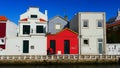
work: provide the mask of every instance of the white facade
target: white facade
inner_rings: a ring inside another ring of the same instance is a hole
[[[46,37],[42,36],[33,36],[31,37],[13,37],[6,39],[7,44],[6,45],[6,50],[4,54],[7,55],[46,55],[47,51],[47,47],[46,44],[47,46]],[[24,46],[23,43],[24,45],[23,41],[25,40],[29,40],[28,53],[24,53],[23,50]]]
[[[7,48],[6,42],[7,44],[6,39],[8,39],[10,37],[16,37],[17,35],[17,25],[11,21],[9,20],[5,20],[7,21],[0,21],[7,24],[5,25],[7,26],[3,26],[5,27],[5,31],[3,32],[5,32],[5,36],[2,38],[0,38],[0,45],[4,46],[2,45],[4,45],[5,49],[1,48],[0,49],[0,55],[5,55],[6,53],[6,46]],[[2,29],[1,28],[1,30],[2,30]],[[3,30],[4,30],[4,29],[3,28]]]
[[[6,23],[6,37],[16,37],[17,35],[17,28],[18,26],[14,23],[8,20]]]
[[[35,7],[31,7],[26,11],[28,12],[26,12],[21,15],[20,16],[19,26],[19,30],[18,33],[19,31],[19,36],[22,36],[23,34],[23,25],[30,25],[30,34],[34,35],[33,34],[35,35],[40,34],[45,34],[47,31],[47,19],[48,21],[47,16],[47,10],[45,10],[45,14],[42,13],[38,10],[40,9]],[[39,25],[43,26],[44,32],[42,33],[36,33],[36,28],[37,24],[39,27]],[[41,19],[43,20],[45,21],[41,21]],[[32,16],[33,14],[33,18]],[[27,20],[24,20],[25,19]]]
[[[44,14],[38,10],[40,9],[36,7],[29,7],[29,9],[24,13],[20,15],[20,21],[22,19],[29,18],[30,21],[30,19],[34,20],[34,19],[31,18],[31,15],[37,15],[37,18],[35,20],[40,19],[41,18],[47,21],[48,19],[47,14],[47,10],[45,10],[45,14]]]
[[[42,23],[38,22],[38,23],[33,20],[34,21],[30,20],[32,21],[24,22],[20,22],[19,27],[19,36],[26,36],[39,35],[45,35],[47,32],[47,22]],[[23,26],[25,25],[29,25],[30,27],[30,34],[23,34]],[[37,33],[36,31],[36,27],[39,26],[43,26],[44,32],[42,33]]]
[[[106,54],[109,55],[120,55],[120,44],[107,44],[106,47]]]
[[[106,38],[106,30],[105,26],[106,28],[105,19],[105,13],[101,12],[78,12],[80,13],[76,14],[70,22],[70,28],[75,31],[79,33],[79,54],[84,55],[98,55],[105,54],[105,50]],[[99,26],[98,24],[99,22]]]
[[[20,18],[18,28],[18,36],[16,37],[10,37],[6,39],[6,50],[4,54],[7,55],[47,55],[47,39],[46,35],[47,31],[47,11],[45,11],[45,14],[42,13],[38,10],[40,9],[35,7],[31,7],[26,11],[28,12],[26,12],[21,15],[20,14]]]

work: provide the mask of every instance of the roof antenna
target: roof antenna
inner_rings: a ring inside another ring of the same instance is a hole
[[[64,9],[64,19],[67,20],[68,20],[68,17],[66,13],[67,11],[65,7]]]

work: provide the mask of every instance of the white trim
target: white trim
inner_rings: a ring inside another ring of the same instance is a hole
[[[103,20],[96,20],[96,28],[101,28],[99,29],[103,28]],[[98,27],[98,21],[100,21],[102,25],[101,27]]]

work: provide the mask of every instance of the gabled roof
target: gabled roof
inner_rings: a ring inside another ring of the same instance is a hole
[[[120,20],[116,21],[114,23],[108,24],[107,23],[107,28],[110,28],[111,27],[120,25]]]
[[[61,31],[56,33],[57,34],[47,34],[50,35],[57,35],[61,33],[66,30],[67,30],[75,34],[79,34],[78,33],[68,28],[66,28],[62,30]]]
[[[58,17],[66,21],[67,23],[68,21],[62,17],[58,15],[55,16],[49,19],[49,21],[57,17]]]
[[[0,16],[0,21],[7,21],[8,20],[6,16]]]

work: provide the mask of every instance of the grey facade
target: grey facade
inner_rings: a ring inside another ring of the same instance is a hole
[[[48,33],[54,34],[60,31],[65,28],[69,28],[69,24],[68,21],[63,18],[59,16],[56,16],[52,18],[48,21]]]

